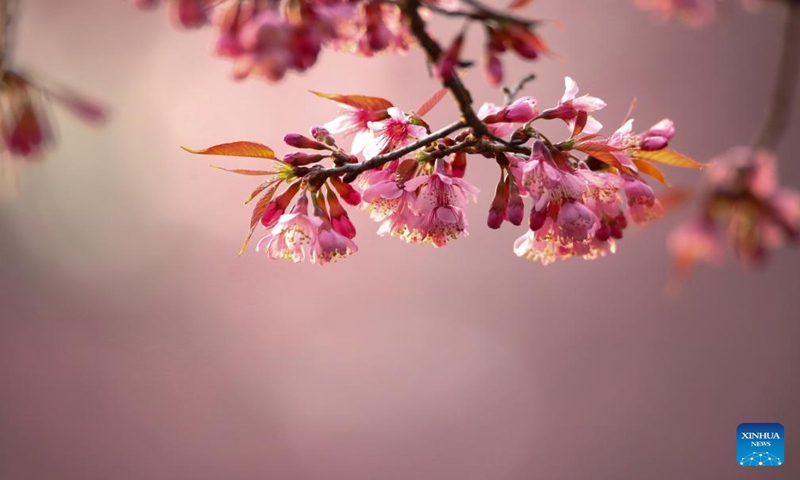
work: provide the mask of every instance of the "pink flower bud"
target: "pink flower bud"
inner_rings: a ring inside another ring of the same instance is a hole
[[[205,12],[206,0],[173,0],[170,4],[171,8],[171,15],[174,22],[188,28],[196,28],[205,25],[207,21],[207,17]]]
[[[499,229],[505,219],[505,210],[498,210],[491,208],[488,215],[487,222],[487,226],[492,229]]]
[[[542,228],[547,218],[547,213],[546,209],[541,211],[532,210],[529,220],[529,229],[534,232]]]
[[[309,138],[297,133],[290,133],[284,136],[284,142],[288,145],[297,148],[311,149],[318,150],[328,150],[329,148],[324,144],[315,140]]]
[[[524,204],[517,185],[513,178],[509,178],[510,187],[509,188],[509,197],[507,213],[508,221],[514,225],[518,226],[522,223],[524,215]]]
[[[659,136],[652,136],[644,138],[640,141],[640,146],[641,150],[648,151],[655,151],[663,149],[667,147],[669,142],[667,138]]]
[[[447,50],[443,52],[437,64],[436,71],[439,78],[446,79],[453,75],[455,69],[458,65],[465,34],[462,31],[454,40]]]
[[[355,206],[359,205],[361,202],[361,194],[351,185],[343,182],[337,177],[331,177],[330,181],[334,188],[344,201],[349,204]]]
[[[302,166],[307,165],[318,162],[327,157],[321,154],[309,154],[302,152],[289,152],[282,157],[282,161],[288,164],[295,166]]]
[[[486,58],[486,69],[487,79],[490,85],[495,86],[499,85],[503,79],[503,69],[502,64],[498,56],[491,51],[487,51]]]

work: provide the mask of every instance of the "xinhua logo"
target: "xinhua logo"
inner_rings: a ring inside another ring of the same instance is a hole
[[[784,464],[784,427],[778,423],[741,423],[737,429],[737,463],[742,466],[779,466]]]

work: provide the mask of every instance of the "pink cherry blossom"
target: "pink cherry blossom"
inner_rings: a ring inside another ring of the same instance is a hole
[[[357,252],[359,247],[349,238],[339,233],[323,220],[317,233],[316,242],[312,243],[311,248],[311,261],[320,265],[336,261]]]
[[[557,107],[546,110],[541,113],[540,117],[546,119],[553,119],[558,118],[564,120],[569,127],[570,131],[574,130],[576,122],[580,113],[585,111],[586,115],[606,107],[606,103],[598,98],[587,95],[577,96],[579,89],[577,84],[571,77],[565,77],[565,92]],[[593,134],[598,132],[602,129],[602,125],[589,114],[583,132],[587,134]]]
[[[366,146],[363,153],[366,158],[371,158],[388,149],[395,149],[409,143],[411,139],[418,139],[424,137],[427,132],[425,128],[421,126],[412,124],[403,112],[396,107],[392,107],[387,110],[390,118],[381,122],[369,122],[368,126],[372,129],[374,137],[373,141]]]
[[[353,136],[350,153],[354,155],[361,153],[367,145],[375,142],[375,138],[373,133],[369,126],[370,122],[381,121],[385,116],[386,113],[361,109],[355,107],[343,105],[341,115],[323,126],[332,134],[341,134],[345,136]]]
[[[408,242],[417,243],[430,243],[438,247],[446,245],[449,240],[456,239],[458,235],[467,236],[467,226],[466,209],[468,202],[468,197],[477,195],[478,189],[461,178],[454,178],[444,174],[444,160],[438,160],[436,167],[437,171],[429,175],[419,176],[405,183],[405,190],[411,192],[419,190],[416,201],[411,209],[415,213],[415,217],[408,223],[405,238]]]
[[[269,234],[259,241],[256,247],[256,251],[264,251],[273,259],[290,261],[296,263],[305,260],[307,254],[311,254],[318,246],[320,228],[323,222],[320,218],[308,215],[308,199],[304,194],[289,214],[282,214]]]

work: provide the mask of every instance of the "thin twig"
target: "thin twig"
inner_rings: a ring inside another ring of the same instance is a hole
[[[519,94],[524,88],[526,84],[532,81],[536,78],[536,74],[529,74],[529,75],[521,79],[513,88],[503,87],[503,91],[505,95],[505,104],[508,105],[512,103]]]
[[[434,66],[442,54],[442,47],[428,34],[425,22],[418,11],[421,6],[420,0],[404,0],[399,3],[401,9],[408,20],[411,31],[428,57],[428,62]],[[473,131],[477,136],[482,136],[488,133],[487,127],[478,117],[472,107],[472,97],[457,75],[450,75],[447,79],[443,80],[443,84],[451,93],[458,105],[464,121]]]
[[[462,121],[458,121],[448,126],[410,144],[382,155],[376,156],[364,162],[348,164],[337,167],[325,169],[324,172],[327,176],[333,176],[347,173],[352,174],[356,174],[379,167],[394,160],[399,159],[408,154],[425,147],[436,141],[460,130],[468,126]]]
[[[508,13],[495,10],[487,6],[476,0],[461,0],[466,4],[477,10],[477,15],[478,19],[493,19],[502,22],[507,22],[516,23],[521,25],[530,26],[536,24],[537,22],[519,17]]]
[[[755,147],[775,150],[786,132],[790,119],[794,98],[800,78],[800,1],[790,0],[787,3],[787,17],[782,40],[781,54],[772,95],[764,121],[753,141]]]

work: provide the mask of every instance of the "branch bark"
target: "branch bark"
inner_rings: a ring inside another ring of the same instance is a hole
[[[753,141],[753,147],[775,150],[784,136],[790,121],[793,103],[800,77],[800,0],[789,0],[786,2],[787,8],[787,16],[782,39],[781,52],[772,95],[765,118]]]
[[[442,53],[442,47],[429,35],[425,22],[419,12],[421,5],[420,0],[403,0],[399,4],[403,14],[407,17],[411,31],[425,52],[430,64],[435,65]],[[470,93],[457,75],[452,75],[443,81],[443,85],[449,90],[456,101],[464,121],[473,131],[477,136],[483,136],[489,133],[487,127],[478,117],[472,107],[472,98]]]
[[[325,169],[324,171],[327,176],[334,176],[342,174],[350,174],[353,176],[381,166],[431,144],[435,141],[441,139],[466,127],[465,121],[458,121],[425,137],[405,146],[382,155],[376,156],[364,162],[348,164],[337,167]]]

